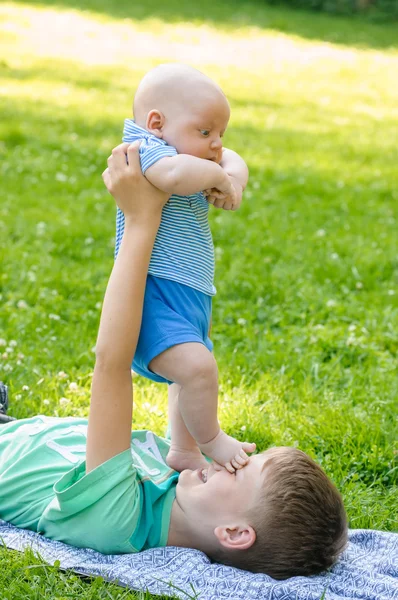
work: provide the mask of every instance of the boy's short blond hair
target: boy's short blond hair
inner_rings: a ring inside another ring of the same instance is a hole
[[[332,566],[347,544],[347,520],[341,495],[317,463],[303,452],[295,448],[282,447],[273,449],[264,469],[264,484],[260,501],[246,517],[256,532],[256,541],[250,549],[236,551],[221,549],[212,558],[218,562],[254,572],[265,573],[276,579],[283,579],[294,576],[305,576],[317,574]]]

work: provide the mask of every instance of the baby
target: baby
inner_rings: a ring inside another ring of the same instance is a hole
[[[227,128],[230,115],[229,103],[221,89],[209,78],[195,69],[181,64],[163,64],[149,71],[140,83],[134,99],[134,119],[125,120],[124,141],[141,140],[140,157],[142,172],[155,187],[172,194],[164,208],[148,271],[141,330],[133,365],[134,371],[152,380],[169,384],[169,416],[171,431],[171,445],[167,460],[169,466],[179,471],[207,466],[202,452],[231,472],[244,466],[249,459],[248,454],[255,450],[255,444],[240,442],[221,431],[217,416],[218,394],[218,373],[209,336],[212,297],[216,291],[214,285],[214,249],[208,221],[208,203],[227,210],[235,210],[239,207],[248,178],[247,166],[240,156],[222,147],[222,138]],[[116,255],[119,249],[124,229],[124,214],[117,210]]]

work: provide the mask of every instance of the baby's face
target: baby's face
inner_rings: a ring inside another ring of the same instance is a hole
[[[222,156],[222,137],[227,127],[230,115],[230,110],[229,105],[226,99],[220,95],[220,97],[207,104],[203,103],[199,106],[193,107],[185,111],[171,119],[167,119],[163,131],[163,139],[170,145],[174,146],[177,150],[179,154],[188,154],[200,158],[214,161],[220,163]]]

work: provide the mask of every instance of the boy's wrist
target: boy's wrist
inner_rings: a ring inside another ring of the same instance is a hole
[[[125,214],[124,232],[129,231],[141,231],[146,230],[150,232],[154,230],[158,231],[157,230],[160,224],[162,212],[161,209],[155,213],[153,212],[144,213],[139,215],[135,214]]]

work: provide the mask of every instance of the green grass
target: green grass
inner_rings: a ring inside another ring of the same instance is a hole
[[[220,370],[221,420],[227,432],[256,442],[261,450],[270,445],[297,445],[317,459],[343,492],[351,527],[395,530],[398,522],[397,408],[398,280],[396,141],[398,137],[398,85],[391,75],[398,68],[397,25],[385,26],[267,7],[259,3],[190,3],[139,3],[83,0],[76,11],[73,0],[56,4],[3,3],[0,8],[0,114],[0,172],[3,190],[0,208],[1,307],[0,312],[0,375],[10,388],[13,413],[20,418],[41,412],[58,415],[87,415],[100,304],[112,263],[115,208],[99,177],[111,147],[119,142],[124,117],[129,116],[134,88],[146,70],[161,61],[181,59],[201,68],[222,85],[232,104],[232,120],[224,142],[246,158],[252,174],[243,207],[235,215],[211,210],[217,265],[212,337]],[[133,594],[96,581],[90,584],[53,569],[25,567],[39,562],[30,553],[22,555],[1,551],[0,588],[4,598],[134,598]],[[165,388],[138,378],[134,424],[163,433],[167,421]]]

